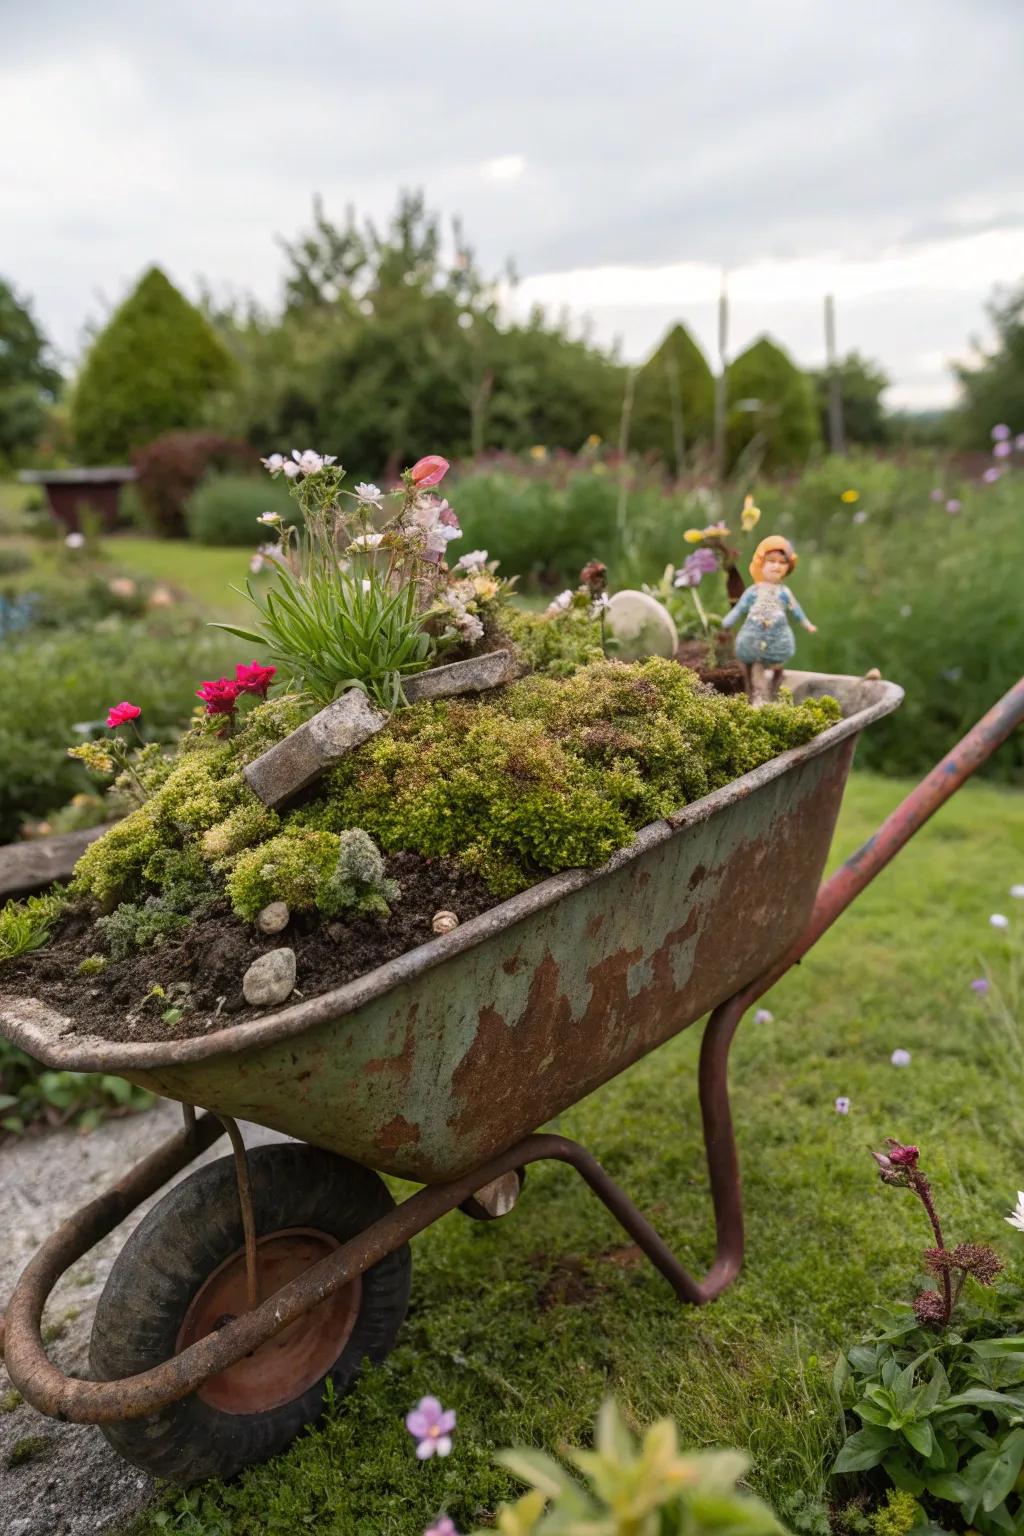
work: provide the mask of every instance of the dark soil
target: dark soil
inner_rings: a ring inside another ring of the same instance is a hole
[[[195,919],[186,931],[118,963],[111,960],[99,975],[80,975],[77,967],[88,957],[105,952],[92,906],[69,910],[45,947],[4,969],[4,991],[33,995],[82,1024],[82,1032],[116,1041],[153,1041],[198,1036],[235,1023],[258,1018],[272,1010],[250,1007],[240,987],[246,969],[261,952],[286,945],[296,953],[297,983],[289,1004],[328,991],[434,938],[432,919],[439,910],[452,911],[464,922],[498,903],[480,879],[446,860],[428,860],[412,853],[400,853],[387,859],[387,874],[398,881],[402,892],[386,922],[376,918],[325,922],[316,914],[296,914],[282,932],[268,937],[235,916],[224,902]],[[168,1021],[162,1016],[172,1007],[181,1009],[181,1017]],[[163,988],[163,995],[150,996],[153,987]]]
[[[737,694],[744,692],[744,676],[742,667],[733,659],[731,641],[728,636],[720,636],[715,664],[709,664],[707,643],[699,638],[682,641],[676,650],[676,660],[683,666],[696,672],[701,680],[725,695]]]

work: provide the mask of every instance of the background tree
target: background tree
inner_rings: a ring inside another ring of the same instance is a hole
[[[54,362],[49,344],[32,313],[30,301],[19,296],[8,282],[0,277],[0,459],[13,460],[34,447],[42,433],[48,410],[53,404],[61,384],[61,376]]]
[[[91,345],[74,388],[70,420],[77,449],[84,463],[120,462],[164,431],[200,425],[211,399],[230,381],[231,357],[203,315],[174,287],[157,267],[150,268]]]
[[[705,355],[683,324],[676,322],[636,374],[630,437],[632,445],[637,452],[654,454],[678,474],[682,470],[685,455],[698,444],[708,442],[713,434],[714,378]]]
[[[727,451],[729,462],[733,464],[755,436],[762,436],[765,445],[764,462],[766,468],[792,467],[800,465],[820,442],[821,434],[811,379],[797,368],[785,352],[768,337],[761,337],[729,364],[727,371],[728,398]]]
[[[996,346],[991,352],[985,352],[979,342],[974,344],[983,357],[978,366],[953,365],[961,391],[961,400],[953,424],[956,437],[965,447],[986,448],[991,445],[991,427],[1004,422],[1016,433],[1024,430],[1024,285],[1023,281],[1015,290],[996,292],[986,309],[996,334]]]
[[[890,441],[890,423],[881,397],[891,381],[882,369],[855,351],[850,353],[837,364],[843,410],[844,431],[848,444],[879,445]],[[821,435],[827,443],[829,438],[829,399],[830,377],[827,369],[810,374],[813,385]]]

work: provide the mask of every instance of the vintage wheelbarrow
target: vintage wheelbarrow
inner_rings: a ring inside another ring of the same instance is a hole
[[[203,1038],[120,1045],[92,1037],[37,1000],[0,996],[0,1030],[51,1068],[116,1073],[185,1105],[185,1127],[45,1241],[18,1282],[6,1313],[5,1361],[15,1385],[38,1410],[64,1420],[99,1424],[120,1454],[153,1473],[184,1483],[237,1470],[282,1450],[321,1410],[328,1378],[340,1395],[364,1361],[385,1356],[404,1317],[410,1282],[409,1240],[455,1206],[479,1219],[510,1211],[529,1163],[548,1158],[572,1165],[686,1302],[707,1303],[735,1279],[743,1253],[742,1205],[727,1086],[729,1048],[743,1012],[801,956],[913,834],[1024,718],[1024,679],[1002,699],[827,883],[818,888],[858,733],[899,706],[903,691],[886,681],[790,672],[793,693],[836,695],[845,717],[825,733],[644,830],[602,869],[558,874],[449,933],[327,994]],[[704,1279],[694,1279],[586,1148],[535,1129],[711,1010],[698,1065],[700,1102],[717,1233],[716,1257]],[[39,1332],[44,1303],[62,1273],[226,1130],[235,1155],[204,1166],[163,1196],[122,1248],[97,1306],[90,1351],[91,1380],[68,1378],[47,1359]],[[246,1151],[236,1121],[243,1117],[300,1139]],[[374,1169],[424,1184],[398,1207]]]

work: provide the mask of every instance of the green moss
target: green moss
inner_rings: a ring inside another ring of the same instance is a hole
[[[113,827],[89,846],[76,865],[71,887],[72,895],[92,896],[104,909],[111,909],[122,897],[137,894],[141,889],[143,867],[162,845],[162,835],[157,808],[157,796]]]
[[[668,661],[653,659],[635,668],[601,660],[565,681],[534,675],[487,704],[440,701],[403,712],[390,727],[342,763],[332,774],[326,803],[304,813],[307,823],[333,832],[355,825],[366,828],[386,849],[413,849],[428,857],[453,855],[481,873],[495,894],[511,894],[553,870],[601,864],[643,825],[728,782],[789,747],[804,743],[839,716],[834,700],[814,700],[796,707],[788,699],[755,712],[744,698],[724,698],[701,687],[694,674]]]
[[[289,829],[256,848],[240,854],[227,881],[227,892],[236,914],[251,921],[261,908],[276,900],[284,901],[291,911],[311,910],[316,904],[318,893],[334,874],[339,854],[339,837],[332,833],[299,826]]]
[[[105,955],[97,953],[87,957],[77,967],[78,975],[93,976],[100,974],[107,966],[108,960]]]
[[[100,917],[97,922],[112,959],[118,961],[128,958],[132,953],[164,940],[187,925],[188,917],[174,911],[158,897],[150,897],[142,904],[120,903],[111,914]]]
[[[502,621],[505,631],[516,647],[524,663],[532,671],[568,678],[580,667],[603,658],[600,624],[590,619],[586,611],[573,610],[552,616],[530,612],[509,606],[503,614]]]
[[[905,1490],[889,1489],[886,1505],[873,1513],[869,1518],[869,1524],[874,1536],[908,1536],[919,1520],[921,1515],[920,1507],[912,1495]]]
[[[23,1401],[22,1395],[16,1388],[9,1388],[0,1395],[0,1413],[7,1414],[16,1410]]]
[[[7,1456],[7,1467],[12,1470],[39,1458],[49,1450],[49,1442],[47,1438],[39,1435],[25,1437],[16,1442]]]
[[[273,836],[281,827],[281,816],[262,805],[252,794],[238,806],[225,818],[207,829],[202,838],[202,851],[205,858],[215,862],[226,859]]]
[[[390,916],[390,904],[399,898],[400,888],[397,882],[386,877],[383,857],[372,839],[360,828],[350,828],[340,833],[338,858],[334,871],[317,895],[317,906],[327,916],[335,916],[346,912],[359,916]]]
[[[51,927],[67,899],[63,888],[57,887],[52,891],[41,895],[29,897],[22,901],[9,901],[0,908],[0,965],[41,947],[47,942]]]

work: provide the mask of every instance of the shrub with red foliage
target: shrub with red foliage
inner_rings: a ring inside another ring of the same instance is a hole
[[[205,474],[211,470],[257,469],[259,461],[256,452],[246,442],[210,432],[179,430],[166,433],[135,453],[134,462],[137,475],[136,485],[143,509],[155,532],[163,537],[179,537],[185,534],[184,506],[187,500]]]

